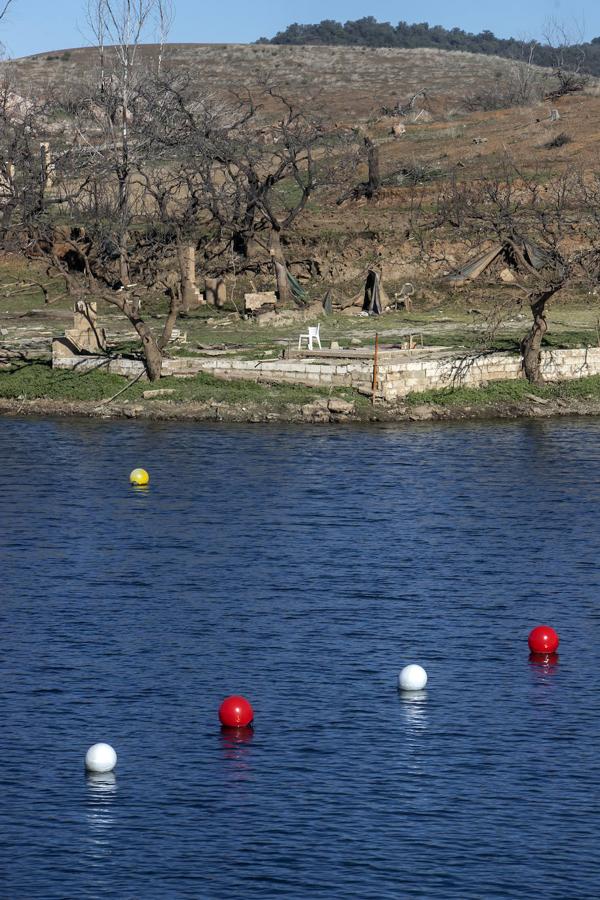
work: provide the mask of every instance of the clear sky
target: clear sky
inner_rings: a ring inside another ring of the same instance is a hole
[[[452,3],[435,0],[423,0],[419,3],[361,0],[300,0],[290,4],[268,0],[229,0],[225,3],[204,3],[199,0],[175,0],[176,16],[170,39],[176,42],[251,42],[262,36],[270,37],[293,22],[312,23],[328,18],[343,21],[370,15],[381,21],[427,22],[474,32],[488,29],[501,37],[533,38],[542,39],[546,21],[556,19],[578,38],[582,33],[586,40],[600,35],[600,0],[507,0],[492,3],[488,0],[458,0]],[[14,57],[42,51],[63,49],[88,43],[83,29],[85,0],[14,0],[6,21],[0,22],[0,38]]]

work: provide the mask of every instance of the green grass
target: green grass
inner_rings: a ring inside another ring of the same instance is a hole
[[[410,406],[433,404],[447,408],[466,407],[484,407],[502,404],[520,403],[528,399],[527,394],[550,400],[587,400],[600,401],[600,376],[592,376],[576,380],[538,386],[533,385],[525,380],[519,380],[492,382],[484,387],[476,388],[461,387],[427,391],[408,395],[405,402]]]
[[[248,381],[224,381],[202,373],[192,378],[165,377],[153,385],[145,381],[134,382],[118,399],[119,404],[124,401],[141,401],[143,392],[150,389],[173,389],[174,394],[156,399],[178,403],[206,402],[210,401],[234,404],[256,404],[274,407],[309,403],[319,397],[337,396],[363,404],[368,401],[349,388],[328,389],[289,385],[266,385]],[[127,381],[120,376],[97,372],[77,374],[71,371],[54,370],[47,364],[33,363],[16,368],[11,372],[0,372],[0,397],[12,399],[43,399],[99,402],[110,398],[127,385]],[[149,405],[157,400],[148,400]]]

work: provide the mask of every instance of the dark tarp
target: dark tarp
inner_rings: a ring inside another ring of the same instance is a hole
[[[364,298],[362,310],[372,315],[378,315],[383,312],[380,287],[380,277],[378,273],[369,269],[365,285]]]
[[[307,292],[302,287],[296,278],[287,269],[287,276],[291,291],[294,298],[297,302],[303,303],[307,300],[308,296]]]

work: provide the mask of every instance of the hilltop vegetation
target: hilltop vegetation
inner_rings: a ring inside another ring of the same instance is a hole
[[[302,24],[294,23],[271,39],[261,38],[259,42],[282,45],[316,45],[386,47],[400,49],[426,48],[498,56],[516,60],[529,58],[531,51],[538,66],[555,67],[559,58],[562,65],[572,68],[577,68],[594,75],[600,75],[600,36],[584,43],[571,43],[566,47],[564,41],[557,41],[557,46],[530,41],[519,40],[512,37],[507,39],[497,38],[489,29],[474,35],[459,28],[446,29],[442,26],[430,26],[427,22],[412,24],[401,21],[395,26],[388,22],[379,22],[371,16],[343,23],[332,20],[324,20],[317,24]]]

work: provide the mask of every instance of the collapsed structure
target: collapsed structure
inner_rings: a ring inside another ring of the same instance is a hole
[[[548,261],[547,254],[530,242],[516,239],[512,240],[506,240],[500,243],[496,243],[488,250],[468,262],[456,273],[446,276],[445,282],[457,286],[461,286],[477,279],[485,272],[493,268],[498,268],[498,277],[506,283],[516,282],[517,273],[536,272],[541,271]]]

